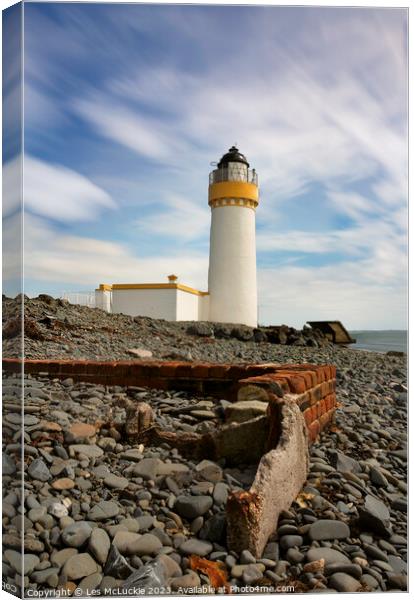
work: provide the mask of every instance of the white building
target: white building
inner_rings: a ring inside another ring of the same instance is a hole
[[[113,284],[101,284],[95,292],[96,306],[110,312],[161,318],[168,320],[209,321],[244,324],[255,327],[257,322],[256,242],[255,237],[255,213],[259,198],[257,176],[255,170],[250,170],[246,157],[234,146],[220,159],[216,169],[210,173],[209,188],[209,203],[211,210],[210,253],[208,280],[208,292],[203,292],[177,282],[176,275],[170,275],[167,283]]]

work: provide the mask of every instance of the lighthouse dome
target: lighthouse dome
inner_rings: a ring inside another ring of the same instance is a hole
[[[218,164],[217,167],[220,168],[226,167],[229,163],[239,162],[244,164],[249,168],[249,164],[245,156],[240,152],[236,146],[232,146],[227,153],[223,155]]]

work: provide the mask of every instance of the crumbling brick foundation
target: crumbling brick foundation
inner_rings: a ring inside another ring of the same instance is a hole
[[[142,431],[138,430],[136,441],[148,444],[167,443],[178,448],[180,452],[196,458],[225,459],[230,464],[258,462],[256,476],[250,490],[230,495],[227,506],[228,524],[228,547],[238,552],[247,548],[257,557],[261,556],[268,538],[275,529],[280,512],[289,507],[300,491],[306,479],[309,461],[308,446],[333,419],[336,406],[336,368],[331,365],[295,364],[266,364],[238,365],[189,362],[127,361],[105,362],[70,360],[24,360],[24,372],[33,374],[46,373],[52,377],[110,385],[139,386],[161,389],[182,390],[201,395],[217,396],[233,402],[259,401],[268,404],[265,414],[241,423],[227,423],[213,433],[199,434],[180,434],[164,431],[153,425]],[[3,368],[10,372],[21,372],[23,362],[18,359],[3,359]]]

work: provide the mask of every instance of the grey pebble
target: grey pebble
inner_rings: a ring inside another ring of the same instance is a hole
[[[333,588],[339,592],[355,592],[360,589],[361,585],[359,581],[353,577],[345,573],[338,572],[333,575],[329,578],[329,585]]]
[[[38,480],[44,482],[50,480],[52,476],[48,468],[43,459],[37,458],[31,462],[28,468],[28,472],[32,479]]]
[[[213,500],[211,496],[179,496],[176,501],[174,507],[174,511],[180,516],[191,520],[206,513],[213,505]]]
[[[302,536],[294,535],[285,535],[280,538],[280,545],[282,549],[287,549],[296,546],[301,546],[303,542],[303,540]]]
[[[198,556],[203,557],[209,554],[213,550],[213,546],[210,542],[196,539],[197,538],[191,538],[180,545],[179,549],[181,553],[189,555],[194,554]]]
[[[88,523],[84,521],[79,521],[65,528],[61,533],[61,538],[65,545],[70,547],[77,548],[83,545],[90,537],[92,533],[92,529]]]
[[[332,520],[322,519],[314,522],[310,527],[308,533],[310,540],[330,540],[346,538],[350,536],[350,530],[347,524],[338,520]]]

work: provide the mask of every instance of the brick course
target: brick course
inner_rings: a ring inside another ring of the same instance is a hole
[[[47,372],[52,376],[62,378],[71,377],[75,380],[108,385],[142,386],[160,389],[174,389],[222,397],[234,400],[240,387],[249,385],[264,388],[268,394],[272,394],[272,384],[277,383],[284,393],[294,397],[304,416],[308,431],[310,441],[314,441],[321,430],[331,422],[334,416],[336,404],[336,368],[332,365],[293,364],[238,365],[175,361],[108,361],[104,362],[87,360],[47,360],[29,359],[24,361],[24,370],[29,373]],[[22,360],[3,358],[3,368],[8,371],[21,372]]]

